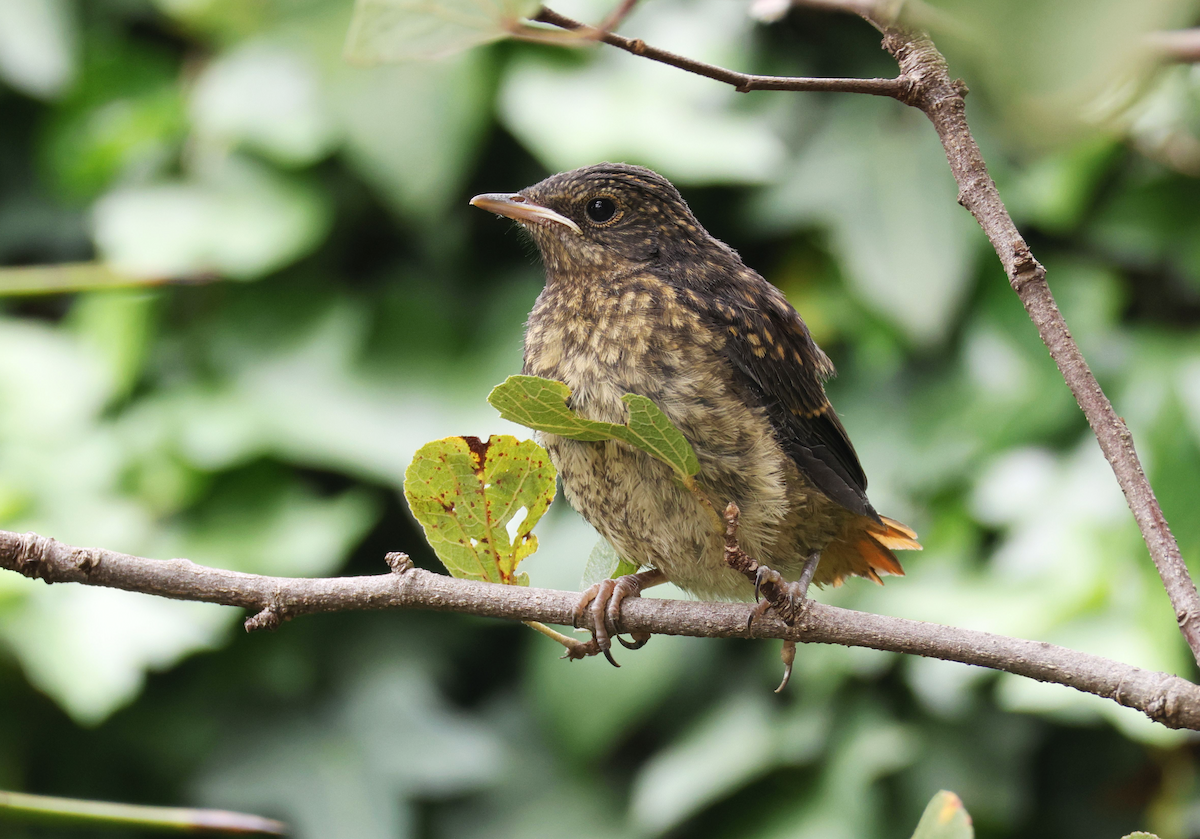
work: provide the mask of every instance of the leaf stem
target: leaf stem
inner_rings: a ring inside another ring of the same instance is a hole
[[[559,632],[538,621],[527,620],[522,622],[527,626],[553,640],[561,644],[569,650],[573,650],[585,643]]]

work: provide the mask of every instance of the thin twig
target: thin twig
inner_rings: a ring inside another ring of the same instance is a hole
[[[639,39],[631,39],[609,32],[602,31],[543,7],[533,20],[555,26],[573,32],[578,32],[641,57],[665,64],[730,85],[740,92],[764,90],[816,91],[857,93],[901,98],[906,94],[902,79],[861,79],[764,76],[741,73],[698,61],[648,45]]]
[[[278,621],[313,613],[402,608],[453,612],[570,626],[579,597],[577,593],[459,580],[414,568],[401,553],[387,556],[393,572],[374,576],[315,579],[276,578],[210,568],[182,559],[154,560],[98,549],[73,548],[41,536],[0,531],[0,567],[53,583],[71,582],[110,587],[171,598],[222,604],[252,610],[247,630],[277,625]],[[617,631],[710,637],[769,638],[862,647],[924,656],[992,668],[1094,694],[1138,710],[1167,727],[1200,730],[1200,688],[1180,678],[1046,643],[808,603],[794,627],[768,613],[747,627],[748,605],[635,598],[624,601]],[[255,620],[264,613],[274,616],[270,621]]]
[[[1116,476],[1168,594],[1179,628],[1195,659],[1200,665],[1200,597],[1134,449],[1132,436],[1096,380],[1069,331],[1045,279],[1045,272],[1016,228],[992,180],[965,118],[965,83],[951,78],[945,59],[925,34],[897,25],[889,15],[867,13],[864,18],[884,34],[883,46],[897,60],[901,76],[892,80],[832,80],[753,77],[687,59],[611,34],[601,38],[605,43],[731,85],[736,89],[829,90],[889,95],[924,112],[936,129],[959,189],[959,203],[973,214],[999,257],[1010,282],[1082,410]],[[543,7],[536,19],[573,31],[583,25]],[[751,86],[750,80],[771,79],[771,85]],[[871,89],[855,89],[854,83],[871,85]],[[836,87],[807,84],[833,82]]]

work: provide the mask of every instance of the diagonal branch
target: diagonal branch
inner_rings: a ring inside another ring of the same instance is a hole
[[[898,61],[900,76],[893,80],[807,79],[750,76],[687,59],[611,33],[599,33],[599,40],[633,53],[735,86],[738,91],[761,89],[857,92],[891,96],[922,111],[931,120],[945,151],[953,175],[959,187],[959,203],[972,213],[999,257],[1008,278],[1082,410],[1114,472],[1169,597],[1179,627],[1196,661],[1200,665],[1200,597],[1134,448],[1132,436],[1096,380],[1074,340],[1046,282],[1044,269],[1036,260],[1008,213],[965,118],[965,83],[951,78],[944,58],[926,34],[902,27],[877,6],[842,2],[820,3],[823,7],[857,12],[884,34],[883,47]],[[571,30],[580,29],[583,25],[544,8],[535,19]]]
[[[246,621],[247,631],[278,626],[281,621],[305,614],[403,608],[455,612],[500,618],[570,625],[579,597],[577,593],[460,580],[413,568],[405,554],[388,554],[393,573],[373,576],[317,579],[279,578],[215,569],[182,559],[152,560],[100,549],[70,547],[41,536],[0,531],[0,567],[51,583],[70,582],[115,588],[176,599],[215,603],[249,609],[256,613]],[[762,616],[747,628],[747,604],[630,598],[623,604],[618,631],[710,637],[768,638],[863,647],[972,664],[1074,688],[1138,710],[1167,727],[1200,730],[1200,688],[1179,677],[1040,642],[809,603],[796,625],[790,627],[771,615]]]
[[[896,58],[903,76],[913,81],[910,104],[925,113],[937,131],[959,190],[959,203],[972,213],[999,257],[1010,282],[1082,410],[1114,472],[1168,594],[1181,631],[1198,663],[1200,659],[1200,598],[1135,450],[1132,437],[1123,419],[1117,415],[1075,342],[1048,286],[1044,267],[1035,259],[1008,212],[966,122],[963,82],[951,79],[945,59],[926,35],[892,26],[884,28],[884,47]]]

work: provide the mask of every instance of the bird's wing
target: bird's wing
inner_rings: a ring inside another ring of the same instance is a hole
[[[713,289],[710,317],[726,336],[725,353],[735,370],[741,374],[752,394],[764,405],[784,451],[791,457],[804,475],[822,492],[851,511],[879,520],[866,497],[867,480],[847,433],[825,395],[823,382],[835,373],[831,363],[812,338],[805,323],[777,289],[748,269],[743,269]]]

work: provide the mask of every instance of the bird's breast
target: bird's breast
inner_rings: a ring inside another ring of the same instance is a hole
[[[572,283],[550,284],[538,300],[528,323],[525,345],[525,373],[563,381],[572,389],[572,407],[590,418],[614,422],[624,421],[625,409],[619,398],[626,392],[642,393],[657,402],[670,401],[679,393],[696,389],[702,379],[714,377],[716,359],[725,337],[704,328],[699,313],[687,305],[686,294],[649,275],[631,275],[602,284]]]

